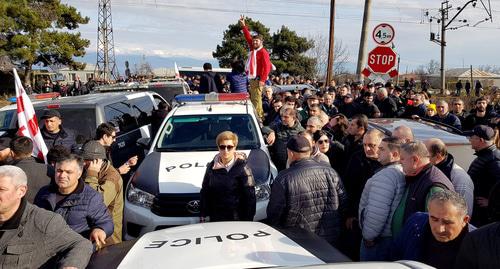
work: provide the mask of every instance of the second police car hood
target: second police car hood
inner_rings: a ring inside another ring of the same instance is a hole
[[[146,157],[132,178],[132,181],[135,187],[155,195],[159,193],[199,193],[207,165],[212,161],[217,152],[215,151],[200,151],[196,152],[153,152],[146,156]],[[263,150],[259,149],[253,149],[251,150],[237,150],[246,154],[248,166],[251,168],[257,185],[268,182],[270,171],[269,158]]]

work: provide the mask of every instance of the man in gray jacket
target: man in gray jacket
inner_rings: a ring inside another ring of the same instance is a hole
[[[39,208],[26,201],[25,196],[27,189],[27,178],[25,173],[18,167],[7,165],[0,167],[0,204],[0,268],[7,268],[85,268],[92,254],[92,244],[71,229],[60,215]]]
[[[467,204],[468,210],[468,215],[472,216],[474,201],[474,185],[471,178],[464,169],[457,165],[454,161],[454,157],[447,152],[447,148],[443,141],[437,138],[432,138],[425,141],[424,142],[430,154],[430,161],[446,175],[451,181],[456,192],[464,198]]]
[[[390,255],[390,249],[392,242],[392,234],[391,229],[392,217],[401,199],[405,189],[405,176],[402,167],[399,163],[400,158],[399,151],[401,142],[398,138],[392,137],[383,138],[378,148],[378,161],[384,166],[373,175],[366,183],[362,194],[359,206],[359,213],[360,227],[363,237],[361,246],[360,257],[360,261],[381,261],[388,260]]]

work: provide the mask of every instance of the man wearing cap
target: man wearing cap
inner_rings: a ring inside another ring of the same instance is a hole
[[[488,197],[494,185],[500,181],[500,152],[494,143],[495,133],[491,127],[484,125],[479,125],[464,134],[468,136],[472,149],[474,149],[476,157],[469,167],[468,172],[474,184],[474,195],[475,199],[472,219],[472,223],[477,226],[487,224],[488,210]]]
[[[250,95],[251,101],[255,108],[258,116],[261,120],[264,116],[262,105],[262,92],[272,67],[270,59],[269,53],[263,46],[263,37],[259,35],[252,37],[245,22],[245,17],[241,16],[239,20],[243,30],[244,35],[250,49],[246,70],[250,80]]]
[[[123,181],[119,173],[106,158],[106,150],[97,140],[92,140],[84,144],[81,155],[84,161],[85,182],[95,190],[103,195],[104,201],[113,220],[114,227],[114,231],[111,237],[107,238],[106,245],[116,244],[122,242],[122,226],[124,199],[123,194]]]
[[[41,120],[44,120],[44,125],[41,130],[41,133],[48,150],[50,150],[53,146],[57,145],[61,145],[65,147],[74,153],[77,147],[75,140],[75,137],[73,131],[63,128],[62,123],[62,118],[60,114],[57,110],[51,109],[49,110],[45,110]]]
[[[345,192],[339,177],[335,171],[331,167],[325,166],[315,161],[310,158],[311,148],[309,141],[304,136],[294,136],[287,142],[287,149],[289,168],[279,173],[273,184],[269,203],[267,209],[268,222],[272,225],[283,227],[300,227],[315,233],[326,240],[331,244],[336,245],[341,227],[341,216],[343,212],[346,200]]]

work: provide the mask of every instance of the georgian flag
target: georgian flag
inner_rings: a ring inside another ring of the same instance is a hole
[[[177,65],[175,61],[174,64],[175,79],[176,78],[180,78],[180,73]]]
[[[25,136],[31,138],[33,142],[33,151],[32,155],[46,162],[46,155],[48,151],[40,131],[34,108],[29,97],[23,87],[20,79],[17,73],[16,69],[13,69],[15,81],[16,95],[17,110],[17,114],[19,129],[17,134],[21,136]]]

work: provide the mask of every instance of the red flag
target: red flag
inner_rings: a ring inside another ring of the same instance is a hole
[[[46,155],[48,151],[40,131],[34,108],[29,97],[23,87],[20,79],[17,73],[16,69],[13,69],[15,80],[16,96],[17,110],[18,124],[19,126],[18,135],[28,137],[32,139],[33,143],[33,151],[32,155],[41,159],[46,162]]]

